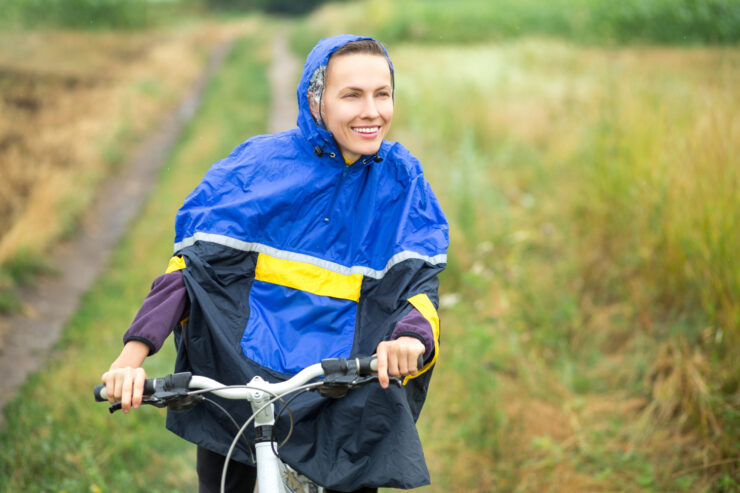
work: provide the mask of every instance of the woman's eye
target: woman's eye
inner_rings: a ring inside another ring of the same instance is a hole
[[[355,93],[348,93],[343,97],[348,98],[353,98],[357,97],[357,94]]]

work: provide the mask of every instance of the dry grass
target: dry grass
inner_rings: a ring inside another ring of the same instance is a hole
[[[430,491],[444,491],[458,484],[471,491],[733,491],[738,481],[738,365],[732,354],[738,338],[740,186],[740,126],[737,84],[740,55],[737,49],[615,48],[581,48],[554,40],[532,40],[464,47],[390,46],[397,72],[397,106],[392,136],[418,154],[451,222],[451,262],[442,287],[460,300],[458,306],[441,314],[445,324],[442,352],[430,397],[431,412],[421,418],[435,483]]]
[[[238,26],[220,26],[204,24],[185,28],[134,33],[25,32],[0,34],[0,157],[3,179],[0,183],[0,265],[22,251],[42,253],[62,235],[73,232],[75,223],[94,195],[97,184],[128,156],[131,148],[144,139],[166,112],[171,110],[201,71],[207,54],[215,44],[238,31]]]

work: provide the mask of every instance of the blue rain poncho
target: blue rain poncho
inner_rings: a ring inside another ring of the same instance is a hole
[[[317,125],[310,113],[307,93],[312,76],[327,65],[331,53],[348,42],[366,38],[344,35],[321,40],[308,57],[297,92],[299,105],[298,128],[276,134],[253,137],[236,148],[228,157],[216,163],[185,201],[176,218],[175,254],[184,260],[183,276],[191,306],[188,321],[174,331],[178,350],[176,370],[208,376],[227,384],[244,384],[257,374],[270,381],[281,381],[323,358],[374,354],[378,343],[391,337],[395,323],[415,308],[430,321],[435,337],[435,354],[418,377],[408,380],[403,388],[368,385],[335,401],[310,392],[290,403],[296,425],[292,437],[280,450],[281,459],[325,487],[341,490],[382,486],[410,488],[428,484],[429,478],[415,424],[423,403],[436,356],[439,333],[437,275],[445,267],[449,233],[446,220],[417,159],[398,143],[384,140],[378,152],[347,166],[330,132]],[[211,405],[204,403],[182,413],[168,412],[167,428],[188,440],[225,456],[234,436],[233,426]],[[251,413],[247,402],[218,400],[243,423]],[[276,424],[278,438],[286,435],[289,423],[285,413]],[[233,458],[251,464],[250,453],[239,444]]]

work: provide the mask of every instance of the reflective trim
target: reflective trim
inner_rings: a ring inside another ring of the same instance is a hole
[[[174,253],[193,244],[197,241],[204,241],[218,244],[243,251],[263,253],[281,259],[307,263],[343,275],[351,275],[358,274],[375,279],[382,279],[387,272],[394,266],[406,260],[413,259],[422,260],[432,265],[447,264],[447,254],[441,254],[430,257],[411,251],[404,251],[394,255],[390,258],[382,271],[362,266],[353,266],[349,267],[308,255],[282,250],[263,244],[252,242],[247,242],[223,235],[197,232],[191,236],[174,244]]]
[[[410,379],[417,377],[425,372],[433,366],[437,359],[439,347],[439,317],[436,309],[430,299],[426,294],[419,294],[407,299],[421,314],[430,324],[432,328],[434,344],[434,353],[432,359],[426,364],[425,364],[417,374],[406,376],[403,381],[404,386]]]
[[[182,256],[173,256],[170,260],[166,269],[164,274],[166,274],[180,270],[185,269],[186,267],[185,261]]]
[[[255,273],[255,279],[308,292],[318,295],[355,301],[359,302],[363,276],[360,274],[344,275],[307,263],[281,259],[260,253],[258,257]]]

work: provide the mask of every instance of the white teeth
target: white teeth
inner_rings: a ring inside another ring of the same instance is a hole
[[[372,127],[370,128],[354,128],[353,130],[359,133],[369,133],[367,134],[378,132],[380,127]]]

